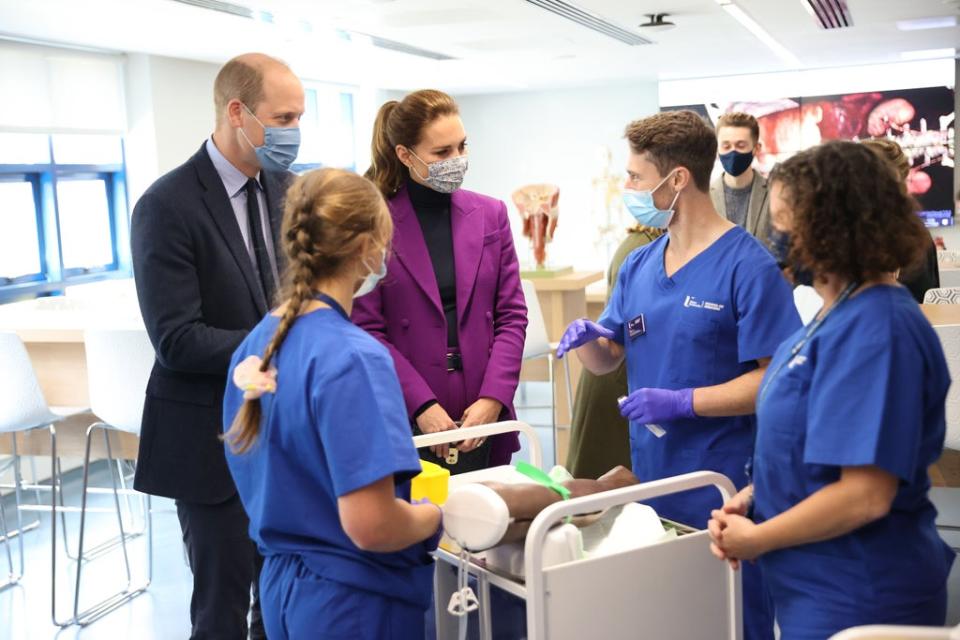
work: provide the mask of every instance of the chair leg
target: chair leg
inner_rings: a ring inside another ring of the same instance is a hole
[[[22,576],[22,554],[21,557],[21,570],[19,575],[15,574],[13,556],[10,547],[10,543],[6,518],[5,509],[2,499],[0,499],[0,528],[4,535],[4,544],[8,567],[8,576],[7,581],[0,585],[0,591],[17,584]]]
[[[22,487],[23,483],[20,465],[20,458],[17,449],[15,433],[13,445],[14,463],[13,465],[15,500],[18,509],[16,514],[18,537],[18,547],[20,558],[20,563],[19,576],[22,577],[25,570],[23,535],[28,528],[36,528],[39,524],[39,515],[36,522],[31,526],[25,527],[23,521],[20,505],[22,504]],[[4,528],[6,534],[6,525]]]
[[[554,375],[554,357],[552,353],[548,353],[547,357],[548,373],[548,381],[550,386],[551,400],[550,404],[551,416],[551,430],[553,442],[553,455],[554,465],[559,464],[557,422],[556,399],[556,395]]]
[[[61,526],[61,531],[64,549],[66,557],[71,560],[75,560],[77,557],[71,554],[68,540],[68,531],[66,519],[65,499],[63,493],[63,475],[61,459],[58,456],[56,460],[57,471],[57,475],[52,477],[52,482],[55,477],[59,485],[59,499]]]
[[[6,488],[13,488],[15,497],[17,529],[11,530],[6,527],[0,538],[3,543],[13,537],[20,537],[26,532],[36,528],[40,525],[39,517],[31,523],[24,525],[21,511],[23,503],[23,481],[21,469],[21,460],[18,452],[15,434],[11,434],[12,438],[11,460],[6,468],[10,469],[15,482],[11,485],[2,485]],[[24,570],[23,544],[21,539],[17,544],[20,551],[20,567],[19,574],[22,578]]]
[[[57,446],[56,425],[49,425],[51,456],[51,513],[51,620],[55,626],[65,627],[70,625],[75,621],[71,620],[61,621],[57,619],[56,598],[56,575],[57,541],[56,523],[57,518],[58,484]]]
[[[38,485],[35,456],[28,456],[30,465],[32,482],[35,488],[33,490],[35,498],[35,504],[40,505],[42,502],[40,489],[35,487]],[[14,438],[14,450],[16,450],[16,441]],[[39,524],[40,517],[38,514],[37,523]]]
[[[132,576],[127,545],[128,536],[124,529],[118,481],[113,474],[114,461],[108,428],[102,423],[95,423],[87,429],[81,502],[79,542],[76,564],[76,577],[74,593],[73,622],[84,627],[143,593],[152,579],[152,521],[146,522],[147,537],[147,582],[134,589],[132,585]],[[126,575],[126,586],[122,590],[81,612],[79,608],[79,600],[84,559],[84,543],[87,499],[89,484],[90,453],[93,430],[100,429],[103,435],[107,456],[107,466],[110,473],[113,498],[119,533],[118,540],[122,550]],[[148,504],[148,520],[150,520]]]

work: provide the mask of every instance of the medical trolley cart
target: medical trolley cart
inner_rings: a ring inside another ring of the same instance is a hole
[[[703,638],[741,640],[740,574],[710,554],[708,531],[679,526],[678,537],[608,555],[586,558],[545,568],[543,561],[544,542],[548,532],[570,516],[595,512],[674,493],[710,486],[716,487],[725,503],[736,491],[729,478],[714,472],[696,472],[554,503],[539,513],[530,526],[524,545],[524,579],[484,566],[481,553],[471,554],[467,572],[477,580],[478,613],[481,640],[492,639],[492,614],[489,605],[491,589],[500,589],[525,602],[527,640],[634,639],[638,638],[690,640]],[[456,638],[459,619],[445,610],[452,593],[457,590],[457,574],[449,568],[459,566],[458,554],[451,552],[448,540],[436,552],[435,590],[437,638]],[[471,437],[482,437],[516,431],[525,434],[529,444],[532,465],[542,466],[541,447],[531,426],[516,420],[471,428]],[[463,436],[452,430],[413,438],[418,448],[462,440]],[[488,469],[450,477],[451,490],[468,482],[483,482]]]

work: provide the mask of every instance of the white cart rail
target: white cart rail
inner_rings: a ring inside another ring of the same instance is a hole
[[[529,640],[560,640],[595,637],[613,640],[623,638],[741,638],[740,575],[710,554],[708,531],[698,531],[629,551],[543,568],[543,544],[547,532],[566,517],[708,486],[717,488],[724,502],[735,494],[735,489],[731,481],[718,472],[696,472],[555,503],[543,510],[533,521],[525,542],[525,563],[527,618],[527,636]]]
[[[415,436],[412,441],[417,449],[436,445],[452,443],[474,438],[485,437],[507,433],[518,432],[525,436],[530,450],[530,463],[538,468],[542,468],[542,448],[535,431],[529,424],[515,420],[484,425]]]

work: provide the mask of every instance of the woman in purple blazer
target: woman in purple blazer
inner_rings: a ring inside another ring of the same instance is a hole
[[[399,377],[409,418],[416,431],[430,433],[460,428],[465,438],[458,446],[459,463],[445,464],[454,472],[478,466],[506,464],[519,446],[516,434],[497,435],[489,441],[469,437],[469,427],[515,418],[513,400],[519,377],[527,320],[517,258],[504,202],[459,188],[467,167],[466,138],[455,100],[441,91],[423,90],[383,105],[377,115],[372,146],[372,164],[365,176],[375,182],[388,201],[395,228],[385,279],[372,293],[356,299],[351,318],[389,348]],[[434,447],[441,465],[450,460],[448,447]]]

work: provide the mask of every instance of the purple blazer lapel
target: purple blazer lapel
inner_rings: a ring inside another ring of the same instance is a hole
[[[392,249],[397,258],[441,314],[443,312],[436,278],[420,225],[406,189],[403,188],[388,201],[394,213],[395,230]]]
[[[457,289],[456,296],[458,320],[462,322],[473,291],[482,254],[484,227],[483,216],[479,215],[478,204],[465,192],[458,190],[452,194],[451,207],[451,226],[453,239]]]

